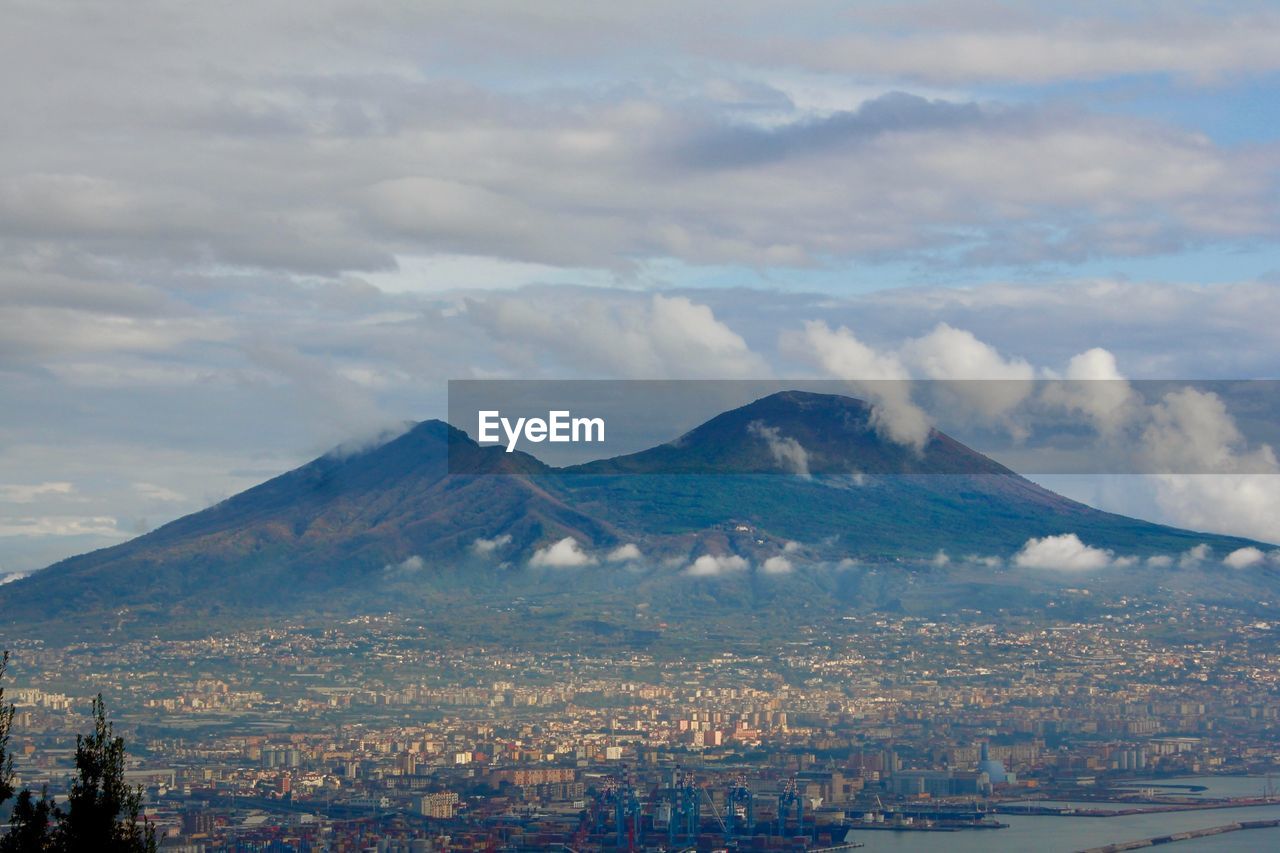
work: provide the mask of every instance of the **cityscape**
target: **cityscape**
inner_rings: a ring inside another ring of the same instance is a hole
[[[421,626],[401,616],[361,617],[322,628],[300,624],[197,637],[51,647],[35,640],[16,645],[9,695],[17,707],[13,750],[22,784],[63,788],[89,698],[76,690],[87,683],[102,691],[115,724],[131,744],[127,779],[146,789],[146,811],[167,850],[297,850],[674,849],[714,847],[822,849],[873,843],[885,830],[925,839],[938,832],[1004,833],[1010,814],[1097,824],[1087,816],[1255,807],[1260,822],[1280,815],[1268,775],[1280,769],[1280,658],[1275,625],[1205,605],[1153,606],[1126,600],[1088,621],[1008,620],[999,625],[969,611],[935,619],[887,614],[849,615],[798,627],[779,651],[737,643],[717,653],[685,657],[594,647],[493,648],[437,645]],[[1253,777],[1256,789],[1205,798],[1178,779],[1221,775]]]

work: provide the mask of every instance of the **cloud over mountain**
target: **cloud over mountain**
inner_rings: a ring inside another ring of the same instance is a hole
[[[528,562],[531,567],[562,568],[576,568],[595,564],[597,559],[584,552],[578,540],[572,537],[565,537],[552,544],[536,550]]]
[[[745,571],[749,565],[746,559],[737,555],[717,555],[705,554],[698,557],[687,567],[686,572],[689,576],[698,577],[712,577],[725,574]]]
[[[631,562],[640,560],[643,556],[642,552],[636,544],[632,543],[627,543],[617,547],[609,552],[606,557],[606,561],[615,563],[622,562]]]
[[[748,424],[748,433],[765,441],[775,461],[792,473],[802,477],[810,477],[808,452],[796,439],[782,435],[779,428],[768,426],[759,420]]]
[[[1224,558],[1224,564],[1230,567],[1240,569],[1251,567],[1263,563],[1266,559],[1266,555],[1258,548],[1250,546],[1233,551]]]
[[[513,537],[509,534],[502,534],[491,538],[486,538],[480,537],[474,540],[471,547],[474,552],[480,555],[488,555],[493,553],[497,550],[510,544]]]
[[[1085,572],[1108,568],[1114,564],[1115,558],[1111,551],[1088,546],[1074,532],[1030,539],[1014,557],[1014,564],[1021,568]]]

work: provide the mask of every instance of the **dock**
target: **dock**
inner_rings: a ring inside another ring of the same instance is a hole
[[[1239,831],[1280,827],[1280,818],[1270,820],[1246,821],[1187,831],[1089,848],[1078,853],[1115,853],[1177,842],[1202,838]]]

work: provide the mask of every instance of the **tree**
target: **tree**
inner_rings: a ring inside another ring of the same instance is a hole
[[[38,800],[34,800],[30,790],[23,790],[18,796],[11,819],[9,832],[0,838],[0,853],[37,853],[48,849],[48,828],[52,810],[52,804],[43,793]],[[14,704],[5,701],[3,680],[10,657],[7,650],[0,654],[0,807],[15,795],[13,757],[9,749],[11,731],[15,713]]]
[[[0,853],[37,853],[48,849],[48,834],[49,822],[52,815],[52,804],[43,792],[38,800],[34,799],[30,790],[24,790],[18,794],[12,815],[9,832],[0,838]],[[15,711],[14,705],[5,701],[3,681],[9,660],[9,652],[0,653],[0,807],[15,795],[13,757],[9,749],[10,738]]]
[[[14,705],[4,702],[4,690],[3,681],[9,659],[9,651],[4,651],[0,656],[0,807],[14,795],[13,781],[14,775],[12,759],[9,749],[10,732],[14,715]]]
[[[77,853],[91,851],[130,853],[155,850],[155,829],[143,818],[140,823],[142,788],[129,788],[124,781],[125,749],[123,738],[114,735],[112,724],[107,721],[103,699],[100,693],[93,701],[94,732],[77,738],[76,762],[77,776],[70,789],[67,811],[56,809],[57,823],[52,846],[60,853]]]
[[[0,838],[0,853],[38,853],[51,850],[51,839],[49,831],[50,822],[55,813],[52,801],[48,799],[47,793],[43,791],[37,800],[29,789],[24,789],[18,796],[12,815],[8,834]]]
[[[94,732],[77,738],[76,765],[77,776],[71,787],[67,811],[54,805],[43,790],[37,799],[28,788],[18,794],[8,834],[0,838],[0,853],[154,853],[156,846],[155,829],[141,814],[142,788],[129,788],[124,781],[125,747],[123,738],[115,737],[112,725],[107,721],[103,699],[100,693],[93,701]],[[0,659],[0,806],[14,795],[12,754],[8,751],[15,706],[4,701],[3,680],[9,657],[5,651]],[[55,825],[50,829],[51,817]]]

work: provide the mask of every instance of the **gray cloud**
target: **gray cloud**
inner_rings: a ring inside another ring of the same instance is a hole
[[[1277,67],[1276,52],[1280,45],[1280,17],[1269,7],[1250,2],[1221,3],[1211,15],[1207,7],[1188,2],[1163,2],[1159,18],[1130,15],[1112,4],[1047,2],[1016,6],[983,2],[946,3],[926,2],[879,6],[854,18],[871,31],[836,31],[818,40],[782,37],[769,48],[777,61],[815,69],[896,76],[935,81],[1000,81],[1039,82],[1069,79],[1096,79],[1113,75],[1168,73],[1204,83],[1233,73],[1270,71]]]
[[[594,14],[589,24],[574,16],[501,4],[492,16],[431,9],[323,3],[308,7],[305,37],[285,15],[235,8],[174,13],[160,5],[132,20],[92,20],[53,8],[23,7],[8,25],[0,65],[6,79],[32,81],[0,93],[0,108],[25,120],[0,143],[0,219],[11,256],[42,256],[57,269],[98,258],[126,276],[151,264],[201,269],[234,266],[305,276],[394,269],[401,256],[443,252],[626,271],[654,259],[676,258],[692,264],[813,265],[840,258],[931,260],[980,264],[1143,255],[1208,243],[1238,245],[1276,234],[1273,147],[1226,147],[1191,131],[1049,104],[1003,105],[959,92],[928,99],[883,82],[843,109],[801,107],[779,88],[772,53],[756,54],[758,37],[734,27],[712,36],[676,5]],[[606,83],[569,83],[622,44],[679,62],[713,62],[722,51],[738,60],[711,77],[656,67],[652,60],[602,74]],[[1272,39],[1273,15],[1180,31],[1182,40]],[[973,34],[951,24],[914,33],[943,61],[954,61]],[[517,56],[563,59],[567,67],[519,85],[503,69]],[[1045,15],[995,35],[991,55],[1018,49]],[[797,23],[809,45],[836,38],[829,18],[808,12]],[[889,26],[865,12],[845,19],[849,28]],[[1131,32],[1123,43],[1156,50],[1158,36]],[[779,5],[759,4],[764,20],[796,13]],[[1095,9],[1101,27],[1123,24]],[[1158,49],[1171,62],[1189,52]],[[131,39],[147,47],[126,55]],[[1067,20],[1060,38],[1076,39]],[[233,62],[223,45],[240,45]]]
[[[753,421],[748,426],[748,433],[765,441],[775,461],[793,474],[805,478],[810,478],[809,454],[800,442],[791,437],[782,435],[777,427],[769,426],[759,421]]]
[[[996,118],[1001,110],[986,110],[974,102],[960,103],[928,99],[904,92],[891,92],[862,104],[859,108],[775,126],[723,123],[703,128],[690,128],[674,148],[678,160],[696,168],[717,170],[761,165],[785,159],[846,149],[888,134],[942,131],[973,127]]]
[[[758,377],[768,374],[768,364],[706,306],[681,295],[648,295],[602,292],[544,290],[535,295],[477,297],[467,300],[467,318],[486,331],[499,348],[527,354],[518,359],[526,376],[539,364],[555,363],[560,374],[624,376],[633,378]]]
[[[483,556],[492,554],[497,550],[510,544],[512,538],[510,534],[502,534],[491,538],[486,538],[480,537],[475,539],[471,546],[472,551],[477,554]]]

